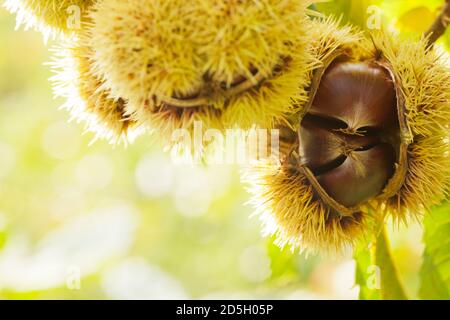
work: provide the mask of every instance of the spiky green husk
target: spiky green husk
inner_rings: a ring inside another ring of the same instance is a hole
[[[127,107],[127,114],[129,114],[131,119],[139,125],[144,127],[148,127],[154,137],[167,147],[177,143],[174,138],[177,134],[178,129],[184,130],[191,135],[193,134],[194,122],[201,122],[203,130],[211,128],[222,130],[225,128],[220,120],[221,111],[213,107],[179,108],[170,106],[163,103],[159,103],[153,104],[147,101],[143,104],[138,100],[131,100]]]
[[[310,49],[319,67],[323,65],[323,63],[329,56],[337,51],[340,51],[355,61],[363,59],[371,53],[371,44],[364,36],[363,32],[357,28],[349,25],[344,26],[340,26],[340,20],[339,20],[331,16],[323,19],[313,19],[309,25],[308,34],[310,38]]]
[[[67,34],[76,32],[77,23],[72,25],[73,19],[79,12],[80,16],[80,26],[87,18],[89,8],[93,5],[94,0],[5,0],[4,5],[10,12],[17,15],[17,25],[23,25],[27,28],[34,28],[43,33],[47,37],[52,34]],[[73,6],[77,6],[80,11],[73,11]]]
[[[396,218],[404,220],[410,214],[416,215],[426,212],[433,206],[440,203],[449,195],[450,181],[450,133],[449,129],[450,109],[450,73],[448,56],[444,53],[440,54],[434,49],[427,50],[427,39],[415,40],[399,39],[389,34],[381,32],[373,35],[374,41],[377,51],[381,52],[392,68],[404,100],[406,117],[410,133],[404,138],[410,142],[408,153],[409,158],[406,178],[402,187],[396,196],[389,200],[388,209]]]
[[[93,26],[91,30],[98,76],[104,78],[115,95],[127,97],[139,109],[133,110],[138,121],[148,123],[157,130],[168,124],[169,128],[183,128],[196,120],[204,121],[206,127],[211,123],[219,123],[223,126],[238,126],[247,128],[254,124],[268,128],[272,127],[273,123],[284,119],[284,114],[294,108],[295,103],[305,99],[303,88],[297,84],[305,82],[304,70],[307,57],[305,35],[306,8],[310,1],[288,1],[262,0],[247,2],[237,1],[199,0],[188,1],[138,0],[125,1],[111,0],[97,3],[92,14]],[[166,103],[169,98],[188,99],[199,96],[205,98],[207,102],[191,110]],[[241,80],[246,78],[253,84],[253,88],[231,95],[226,93]],[[291,65],[274,72],[282,60],[290,60]],[[254,74],[257,69],[258,77]]]
[[[79,39],[72,41],[68,41],[55,50],[56,53],[51,64],[56,74],[51,80],[53,82],[55,95],[65,98],[66,101],[61,108],[68,109],[73,119],[86,124],[86,130],[95,133],[97,138],[107,139],[112,143],[125,142],[136,137],[141,130],[136,124],[126,113],[127,102],[123,99],[112,98],[109,90],[104,87],[104,83],[95,76],[92,72],[92,60],[93,53],[91,48],[87,44],[85,39],[82,35]]]
[[[202,81],[201,58],[197,49],[204,35],[196,29],[196,22],[204,18],[205,13],[195,12],[195,8],[190,7],[188,2],[180,0],[165,1],[133,0],[128,1],[116,0],[98,2],[94,7],[92,17],[95,24],[92,29],[92,41],[96,51],[96,63],[101,77],[105,78],[109,86],[113,88],[114,93],[120,95],[143,101],[152,97],[156,92],[165,96],[194,94],[200,86]],[[200,5],[199,1],[193,1],[194,5]],[[205,29],[211,27],[204,25]]]
[[[244,93],[230,99],[229,104],[224,108],[221,120],[227,128],[238,124],[242,128],[247,129],[254,125],[265,128],[272,128],[278,123],[287,123],[290,115],[298,111],[299,106],[304,105],[307,101],[308,97],[308,93],[305,87],[309,79],[308,75],[310,70],[314,67],[314,63],[310,55],[306,54],[302,48],[293,48],[289,61],[285,62],[280,72],[270,77],[266,80],[256,87]]]
[[[405,117],[410,132],[401,138],[408,146],[408,161],[405,179],[401,188],[394,197],[388,199],[379,197],[361,205],[357,214],[349,218],[343,218],[336,215],[331,215],[327,205],[317,198],[310,184],[301,171],[291,167],[283,160],[279,163],[262,163],[250,169],[244,180],[250,183],[250,191],[253,196],[252,202],[265,227],[265,233],[277,236],[277,242],[281,245],[287,244],[309,251],[339,251],[344,247],[353,245],[361,238],[370,221],[377,221],[386,213],[390,213],[398,220],[405,220],[409,217],[425,212],[448,197],[450,185],[450,134],[448,120],[450,116],[450,75],[448,57],[433,50],[426,51],[426,38],[419,41],[399,40],[387,33],[372,34],[372,41],[365,40],[357,30],[347,27],[338,27],[335,20],[329,19],[325,21],[313,21],[311,30],[312,42],[311,50],[320,68],[328,58],[340,50],[352,60],[359,60],[387,62],[396,79],[396,83],[405,105]],[[312,81],[314,75],[312,71],[310,77]],[[376,215],[368,214],[373,211]]]
[[[315,197],[313,188],[302,174],[296,170],[290,169],[286,165],[265,161],[251,168],[244,176],[243,181],[250,184],[249,191],[253,197],[250,202],[256,209],[256,213],[263,223],[265,235],[276,235],[276,243],[282,247],[286,245],[308,252],[318,252],[341,253],[346,248],[352,247],[364,234],[368,218],[366,213],[357,213],[350,217],[343,217],[332,213],[326,205]]]

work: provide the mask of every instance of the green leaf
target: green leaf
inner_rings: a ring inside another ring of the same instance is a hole
[[[384,226],[383,229],[374,233],[370,242],[365,242],[360,245],[355,252],[356,270],[356,283],[360,288],[360,293],[359,298],[362,300],[406,300],[407,298],[402,285],[399,279],[397,270],[394,263],[390,250],[386,232]]]
[[[424,255],[424,261],[421,270],[421,285],[419,295],[421,299],[440,299],[445,300],[450,299],[450,209],[450,204],[446,203],[433,211],[431,214],[426,216],[424,220],[424,242],[425,246]]]

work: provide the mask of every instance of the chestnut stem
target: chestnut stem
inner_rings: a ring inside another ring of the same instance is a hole
[[[390,243],[385,225],[384,224],[380,232],[375,241],[376,247],[375,260],[375,264],[380,267],[381,297],[384,300],[409,300],[406,294],[402,283],[399,276],[398,270],[392,255]]]
[[[450,0],[446,0],[446,2],[444,5],[440,14],[432,26],[425,34],[428,38],[428,47],[432,47],[437,40],[445,33],[447,28],[450,23]]]

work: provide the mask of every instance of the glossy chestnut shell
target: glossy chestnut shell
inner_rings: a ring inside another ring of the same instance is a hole
[[[311,97],[310,104],[301,120],[298,133],[299,141],[299,157],[301,165],[306,171],[311,184],[317,188],[316,193],[335,212],[345,215],[354,208],[382,194],[390,180],[394,176],[399,158],[400,132],[395,85],[390,73],[385,67],[373,62],[358,62],[344,61],[337,59],[324,69],[316,90]]]

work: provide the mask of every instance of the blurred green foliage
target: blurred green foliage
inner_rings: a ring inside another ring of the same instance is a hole
[[[333,15],[342,18],[342,23],[345,24],[349,23],[365,28],[368,15],[368,8],[371,6],[380,4],[383,1],[377,0],[336,0],[316,4],[318,9],[322,13],[329,15]]]

